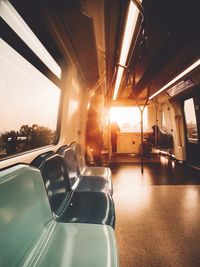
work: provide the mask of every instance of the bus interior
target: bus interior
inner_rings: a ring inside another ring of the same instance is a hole
[[[14,0],[0,0],[0,70],[0,128],[0,266],[115,267],[200,266],[200,51],[200,21],[198,1],[178,0],[173,1],[145,0],[47,0],[36,1]]]

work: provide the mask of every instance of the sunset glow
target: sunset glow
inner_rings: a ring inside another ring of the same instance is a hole
[[[1,109],[0,117],[1,125],[0,133],[11,130],[18,130],[23,125],[29,125],[36,124],[47,127],[55,131],[57,124],[57,117],[60,93],[60,89],[46,77],[35,68],[19,54],[1,39],[0,41],[0,67],[1,71],[0,78],[0,87]]]
[[[110,122],[111,122],[115,121],[119,126],[120,127],[122,132],[139,132],[140,130],[140,125],[141,119],[140,112],[138,107],[114,107],[110,109]],[[144,115],[144,128],[148,127],[147,126],[147,111],[145,108]]]

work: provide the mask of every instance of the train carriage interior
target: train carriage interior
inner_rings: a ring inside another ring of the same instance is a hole
[[[198,1],[178,0],[161,1],[157,0],[47,0],[36,1],[14,0],[0,0],[0,151],[0,266],[83,267],[155,267],[200,266],[200,50],[200,21]]]

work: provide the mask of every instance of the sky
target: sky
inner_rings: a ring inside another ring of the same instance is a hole
[[[27,124],[31,125],[36,123],[36,124],[48,127],[53,130],[56,129],[58,109],[60,92],[60,89],[48,79],[27,61],[13,49],[1,39],[0,42],[0,115],[0,132],[4,132],[10,130],[18,130],[22,125]]]

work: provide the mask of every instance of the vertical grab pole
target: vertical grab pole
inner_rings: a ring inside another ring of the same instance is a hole
[[[144,155],[143,150],[143,113],[144,109],[140,109],[141,117],[141,172],[143,175],[144,169],[144,160],[143,153]]]
[[[155,97],[154,99],[155,106],[156,116],[156,122],[155,137],[155,141],[156,149],[158,146],[158,126],[157,128],[158,124],[158,118],[157,105]]]
[[[143,130],[143,113],[145,109],[146,105],[147,106],[149,99],[151,85],[150,83],[147,87],[147,94],[145,104],[144,102],[143,107],[141,107],[138,101],[138,98],[134,91],[134,89],[133,89],[133,93],[135,97],[136,102],[140,111],[141,117],[141,172],[143,175],[144,169],[144,160],[143,153],[144,155],[143,150],[143,135],[144,137]],[[132,87],[133,88],[133,84]]]

